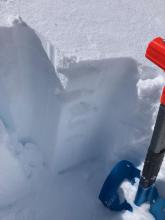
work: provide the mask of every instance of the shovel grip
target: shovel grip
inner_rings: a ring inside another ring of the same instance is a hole
[[[142,173],[142,175],[140,181],[140,185],[145,188],[149,187],[155,183],[153,182],[155,182],[161,166],[162,164],[165,153],[165,105],[163,104],[161,104],[159,108],[158,114],[156,122],[154,129],[153,135],[151,141],[148,151],[145,161],[144,166]]]

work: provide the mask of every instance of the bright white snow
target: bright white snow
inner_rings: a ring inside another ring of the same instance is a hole
[[[7,24],[8,17],[19,14],[28,24],[40,33],[60,50],[61,54],[68,56],[75,56],[79,59],[97,59],[123,56],[127,56],[135,58],[140,62],[144,63],[144,56],[146,44],[152,39],[157,36],[165,36],[165,31],[164,26],[165,16],[164,12],[165,8],[165,0],[109,0],[45,0],[0,0],[0,24],[2,25]]]
[[[0,24],[5,26],[8,20],[11,27],[0,27],[0,171],[0,220],[64,220],[68,219],[77,220],[102,220],[113,219],[117,220],[142,219],[152,220],[153,218],[148,212],[148,205],[138,208],[134,206],[134,213],[114,213],[104,208],[98,199],[99,190],[114,164],[120,159],[129,159],[141,168],[150,139],[157,111],[161,89],[165,79],[163,74],[150,64],[144,65],[144,52],[148,41],[158,35],[163,35],[164,31],[163,19],[165,6],[163,0],[156,1],[110,1],[104,0],[99,3],[93,0],[81,2],[77,1],[54,1],[48,0],[46,6],[44,1],[0,1],[0,10],[2,17]],[[136,192],[137,184],[133,186],[126,182],[122,187],[129,201],[133,201]],[[164,178],[165,162],[159,176],[158,187],[161,193],[165,197],[164,184]],[[32,27],[61,49],[57,50],[40,36],[36,34]],[[13,16],[20,14],[30,26],[18,20],[13,20]]]

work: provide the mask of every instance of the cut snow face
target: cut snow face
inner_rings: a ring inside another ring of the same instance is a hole
[[[53,66],[49,60],[47,55],[43,48],[42,43],[33,30],[24,23],[15,22],[14,26],[7,28],[4,27],[0,28],[0,43],[1,47],[0,56],[0,101],[1,99],[0,116],[5,123],[7,128],[16,133],[19,141],[23,144],[27,142],[38,143],[49,163],[53,154],[53,147],[56,141],[56,137],[55,137],[60,111],[60,101],[55,93],[55,89],[61,90],[62,88],[61,84],[57,77]],[[55,117],[48,117],[51,115],[55,115]]]
[[[157,106],[164,77],[153,68],[138,65],[136,61],[131,58],[114,58],[110,59],[81,61],[76,63],[74,59],[65,58],[63,66],[54,68],[55,55],[53,47],[39,38],[33,30],[23,22],[15,22],[13,26],[6,28],[1,26],[0,34],[0,129],[0,220],[51,220],[55,219],[62,220],[92,220],[105,220],[109,219],[120,220],[139,219],[153,219],[149,213],[147,205],[139,208],[134,206],[134,213],[115,213],[104,208],[98,199],[98,194],[105,179],[112,167],[118,160],[127,159],[140,166],[143,161],[149,142],[157,110]],[[137,185],[131,187],[128,183],[124,183],[122,187],[125,194],[129,201],[133,201],[137,189]],[[164,163],[158,184],[163,194]]]

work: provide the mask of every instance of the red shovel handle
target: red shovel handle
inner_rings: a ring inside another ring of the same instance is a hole
[[[162,37],[158,37],[156,38],[150,42],[147,48],[145,56],[154,63],[158,66],[165,71],[165,39],[161,38]],[[160,103],[165,106],[165,88],[164,86],[163,91],[160,99]]]
[[[164,86],[160,100],[160,103],[165,106],[165,88]]]
[[[152,137],[150,145],[147,154],[144,165],[141,178],[140,181],[140,186],[143,188],[147,188],[151,186],[155,183],[157,176],[161,167],[162,163],[165,153],[165,101],[165,88],[164,86],[163,91],[160,100],[160,105]],[[165,42],[162,38],[158,37],[149,43],[148,47],[146,51],[146,57],[154,63],[164,70],[165,70]]]
[[[150,42],[147,48],[145,56],[150,60],[157,65],[162,69],[165,71],[165,40],[162,38],[160,37],[158,37],[156,38]]]

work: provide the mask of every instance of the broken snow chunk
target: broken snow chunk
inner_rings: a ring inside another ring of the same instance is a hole
[[[161,89],[164,83],[164,77],[161,75],[157,76],[156,78],[152,79],[148,79],[142,80],[140,79],[137,84],[138,97],[141,99],[144,97],[148,97],[153,96],[156,92],[156,94],[160,91],[160,87]]]
[[[23,22],[22,18],[21,17],[17,15],[18,16],[9,16],[8,18],[8,22],[9,26],[17,25],[18,24],[22,24]]]
[[[20,160],[23,166],[24,171],[27,178],[31,178],[36,172],[37,174],[38,169],[41,169],[43,162],[40,150],[37,145],[36,145],[32,143],[26,143],[23,147],[22,153],[20,155]]]

